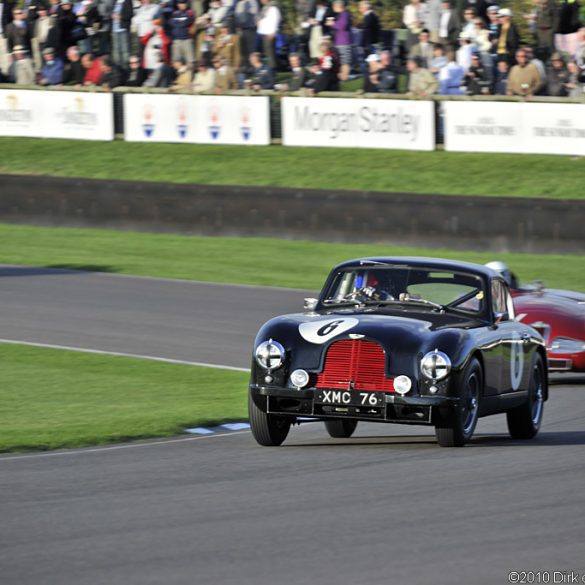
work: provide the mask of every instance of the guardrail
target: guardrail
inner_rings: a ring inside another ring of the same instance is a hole
[[[111,92],[98,88],[59,87],[54,89],[0,85],[0,135],[112,140],[116,137],[134,141],[241,144],[259,144],[280,143],[292,146],[342,146],[372,148],[431,150],[444,143],[447,150],[585,155],[585,98],[568,98],[534,97],[529,99],[507,96],[433,96],[427,99],[413,98],[401,94],[323,93],[310,98],[304,91],[290,93],[246,90],[234,91],[222,96],[194,94],[185,90],[174,92],[153,88],[117,88]]]

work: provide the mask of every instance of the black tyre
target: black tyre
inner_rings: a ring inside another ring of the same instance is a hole
[[[459,393],[461,399],[458,405],[451,410],[443,410],[438,413],[435,426],[436,438],[441,447],[461,447],[472,438],[478,419],[480,402],[483,391],[483,374],[481,366],[476,358],[473,358],[466,368],[461,378]]]
[[[256,441],[263,446],[278,446],[282,444],[286,438],[289,432],[291,424],[291,419],[286,417],[270,414],[262,411],[256,404],[249,393],[248,402],[249,420],[252,433]]]
[[[325,421],[325,427],[330,437],[335,438],[347,438],[351,437],[355,430],[357,426],[358,421],[352,420],[343,419],[341,420],[331,420]]]
[[[540,429],[542,421],[544,401],[544,397],[546,393],[546,379],[542,357],[536,353],[533,363],[531,376],[529,386],[529,391],[528,400],[522,405],[514,409],[507,412],[507,424],[510,435],[515,439],[531,439],[536,436]]]

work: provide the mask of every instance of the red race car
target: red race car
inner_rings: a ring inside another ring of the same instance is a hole
[[[501,274],[508,283],[511,289],[516,315],[516,319],[537,329],[545,339],[547,347],[549,372],[585,372],[585,293],[570,291],[544,288],[543,284],[538,282],[530,286],[520,286],[515,276],[503,262],[490,262],[486,266]]]

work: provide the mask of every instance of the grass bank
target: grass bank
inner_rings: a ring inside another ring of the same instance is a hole
[[[216,146],[200,145],[128,143],[120,141],[110,143],[24,138],[0,138],[0,173],[6,173],[187,183],[247,185],[431,193],[459,195],[570,198],[585,199],[582,181],[585,171],[585,159],[556,156],[393,151],[372,149]]]
[[[2,366],[2,383],[0,387],[0,452],[86,446],[132,439],[161,437],[179,434],[187,427],[247,419],[246,401],[247,373],[161,363],[136,359],[86,354],[68,351],[0,344],[0,362]]]
[[[90,270],[138,275],[220,282],[316,289],[320,288],[332,266],[342,261],[361,256],[382,255],[416,255],[442,257],[484,263],[496,259],[504,260],[524,282],[540,279],[544,280],[547,286],[585,291],[585,262],[583,256],[565,256],[522,254],[500,254],[433,249],[422,249],[383,245],[345,244],[253,238],[217,238],[85,229],[48,228],[0,224],[0,263]]]

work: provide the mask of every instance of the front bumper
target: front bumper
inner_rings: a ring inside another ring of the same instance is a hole
[[[409,424],[432,425],[433,413],[437,408],[452,408],[459,402],[459,398],[440,396],[401,396],[395,393],[385,393],[385,404],[378,408],[350,406],[340,406],[319,404],[314,402],[315,389],[311,388],[299,390],[275,386],[251,384],[249,388],[252,397],[257,405],[263,410],[270,413],[307,418],[325,419],[330,418],[349,418],[363,420]]]

